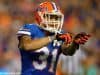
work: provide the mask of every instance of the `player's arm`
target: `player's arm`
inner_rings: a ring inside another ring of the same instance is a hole
[[[36,39],[32,39],[31,37],[27,35],[24,35],[20,37],[19,40],[19,48],[29,51],[32,51],[30,50],[34,51],[43,47],[44,46],[48,45],[54,38],[55,40],[55,36],[49,36],[41,38]]]
[[[73,55],[79,47],[79,44],[77,44],[74,42],[73,42],[69,45],[69,46],[65,44],[67,43],[63,43],[61,47],[62,53],[65,55]]]

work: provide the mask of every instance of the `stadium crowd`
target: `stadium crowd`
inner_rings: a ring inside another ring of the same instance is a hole
[[[64,30],[72,33],[75,34],[79,32],[83,32],[90,33],[92,37],[91,38],[85,45],[80,47],[80,49],[73,55],[75,56],[67,56],[61,55],[60,59],[59,60],[57,71],[57,75],[100,75],[100,59],[99,61],[100,55],[100,33],[99,35],[100,29],[100,0],[50,0],[56,2],[63,10],[64,16],[65,14],[65,19],[63,27]],[[15,75],[20,73],[20,68],[21,70],[20,63],[20,56],[17,45],[18,43],[16,34],[21,25],[25,24],[26,23],[32,23],[36,20],[34,20],[34,15],[33,11],[35,6],[41,2],[46,1],[44,0],[0,0],[0,75]]]

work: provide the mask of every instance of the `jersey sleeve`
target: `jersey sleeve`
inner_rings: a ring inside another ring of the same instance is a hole
[[[27,25],[24,25],[18,30],[17,35],[18,36],[26,35],[31,36],[32,33],[31,26],[26,24]]]

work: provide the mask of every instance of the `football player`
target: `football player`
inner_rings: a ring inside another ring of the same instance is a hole
[[[62,33],[62,27],[64,19],[64,16],[59,7],[53,2],[43,2],[37,7],[34,13],[34,16],[37,22],[37,24],[26,24],[22,26],[19,30],[17,34],[18,34],[19,45],[18,46],[20,50],[21,56],[22,68],[21,75],[55,75],[56,67],[59,56],[62,53],[66,55],[73,55],[78,48],[79,46],[79,44],[83,44],[88,40],[89,36],[85,33],[81,33],[77,35],[73,38],[70,33]]]

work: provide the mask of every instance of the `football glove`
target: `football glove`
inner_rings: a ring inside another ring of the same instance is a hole
[[[66,33],[62,34],[57,34],[56,38],[57,38],[58,41],[62,40],[63,41],[67,44],[70,44],[72,41],[72,35],[69,33]]]
[[[77,34],[74,39],[74,42],[77,44],[85,44],[87,41],[91,36],[90,34],[86,34],[85,32],[80,32],[82,33]]]

